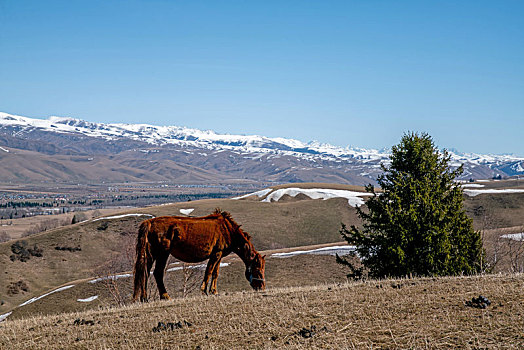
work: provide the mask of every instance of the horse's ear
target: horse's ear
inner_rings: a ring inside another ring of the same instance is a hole
[[[266,255],[264,255],[263,254],[262,259],[265,259]]]

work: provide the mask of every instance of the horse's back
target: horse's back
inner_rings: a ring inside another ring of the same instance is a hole
[[[164,248],[169,250],[171,254],[182,261],[191,262],[198,262],[207,259],[213,252],[218,250],[223,251],[229,248],[231,241],[227,234],[224,230],[219,218],[207,217],[197,218],[173,216],[163,216],[147,220],[151,225],[151,232]]]

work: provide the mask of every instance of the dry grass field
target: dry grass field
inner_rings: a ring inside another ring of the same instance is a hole
[[[287,288],[271,288],[263,292],[234,292],[212,297],[196,296],[168,301],[129,305],[122,307],[46,316],[39,316],[18,320],[8,320],[0,325],[0,349],[106,349],[110,348],[135,349],[281,349],[317,348],[330,349],[389,349],[402,348],[425,349],[479,349],[522,348],[524,344],[524,300],[522,294],[524,275],[517,274],[464,277],[379,280]],[[492,303],[484,309],[467,306],[466,302],[480,295],[487,297]]]
[[[37,315],[45,315],[79,311],[102,307],[109,307],[130,303],[133,289],[131,271],[118,273],[121,278],[114,280],[105,279],[92,284],[94,278],[71,281],[65,285],[68,289],[48,295],[26,305],[15,308],[9,316],[9,320]],[[272,251],[266,251],[266,276],[268,288],[280,288],[331,283],[342,283],[346,281],[346,269],[337,263],[333,255],[300,255],[284,258],[272,256],[275,252],[288,252],[293,250],[287,249]],[[171,258],[171,263],[167,268],[175,271],[168,271],[164,278],[169,294],[174,298],[180,298],[186,296],[197,296],[201,294],[199,287],[204,273],[202,264],[191,264],[192,268],[187,268],[185,274],[181,263]],[[222,260],[227,266],[221,267],[218,282],[218,289],[221,294],[228,294],[238,292],[248,292],[252,290],[244,276],[245,266],[236,255],[232,254]],[[154,279],[151,275],[149,283],[149,300],[158,300],[159,296]],[[91,302],[78,302],[77,299],[85,299],[93,296],[98,297]],[[308,250],[320,246],[300,247]],[[101,275],[97,278],[107,278],[108,276]],[[184,285],[186,290],[184,294]]]
[[[221,269],[218,284],[220,295],[216,297],[201,297],[198,290],[203,271],[198,270],[189,277],[180,270],[169,272],[166,277],[168,291],[175,300],[159,303],[155,285],[151,283],[151,303],[143,305],[127,305],[132,289],[130,277],[111,282],[88,283],[94,278],[130,272],[134,255],[134,241],[138,225],[146,216],[126,216],[86,222],[51,230],[22,239],[28,249],[36,246],[42,250],[42,256],[32,256],[28,261],[12,260],[14,240],[0,245],[0,315],[12,311],[6,322],[0,323],[0,348],[38,349],[55,348],[202,348],[413,348],[520,348],[524,346],[523,296],[524,275],[509,274],[451,278],[346,282],[346,269],[336,263],[332,255],[301,255],[283,259],[270,255],[275,252],[312,248],[340,241],[340,223],[360,225],[355,209],[344,198],[311,200],[300,194],[297,198],[285,196],[278,202],[262,202],[256,196],[238,200],[209,199],[127,210],[116,214],[180,215],[180,209],[193,209],[192,216],[205,216],[218,207],[228,211],[251,235],[256,249],[267,254],[266,274],[268,289],[261,293],[253,293],[243,275],[244,266],[234,254],[222,260],[230,265]],[[524,242],[503,238],[501,235],[524,232],[524,193],[465,195],[465,206],[477,229],[482,231],[488,264],[496,261],[494,272],[524,272]],[[278,187],[328,188],[363,191],[362,187],[310,183],[283,185]],[[493,301],[487,309],[467,307],[464,303],[481,294]],[[21,303],[60,287],[73,285],[70,289],[54,293],[21,307]],[[501,186],[502,182],[485,183],[485,188],[522,188],[521,183],[508,182],[508,187]],[[97,295],[97,299],[87,304],[76,300]],[[156,329],[159,321],[165,323],[169,329]],[[183,292],[184,280],[193,287]],[[174,260],[169,268],[181,267]]]
[[[0,298],[4,303],[0,308],[0,314],[7,312],[11,308],[33,296],[38,295],[70,281],[95,276],[99,267],[123,254],[134,254],[134,241],[139,223],[150,216],[129,216],[105,220],[89,221],[44,232],[23,239],[28,248],[38,246],[43,252],[43,257],[33,257],[24,262],[17,260],[11,261],[13,241],[0,244],[0,268],[4,273],[0,274]],[[193,216],[206,216],[218,207],[230,212],[237,222],[243,225],[243,229],[250,233],[255,247],[259,250],[275,249],[340,241],[339,229],[341,221],[351,224],[359,224],[354,208],[349,206],[346,199],[338,198],[327,200],[306,200],[269,203],[247,200],[214,199],[186,202],[136,209],[125,210],[122,214],[133,214],[142,213],[155,216],[168,215],[180,215],[180,208],[194,208]],[[124,266],[113,266],[113,273],[131,270],[131,257]],[[26,291],[6,290],[21,281],[29,286]],[[56,248],[68,248],[81,250],[60,250]]]

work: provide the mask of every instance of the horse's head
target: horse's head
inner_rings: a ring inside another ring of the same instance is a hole
[[[265,256],[262,256],[258,253],[256,253],[252,261],[246,267],[245,275],[251,286],[255,290],[265,290]]]

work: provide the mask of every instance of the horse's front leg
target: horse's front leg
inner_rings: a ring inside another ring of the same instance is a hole
[[[221,257],[222,259],[222,254],[220,254],[220,257],[215,264],[213,270],[212,269],[211,283],[210,287],[209,292],[214,295],[218,294],[217,287],[217,281],[219,272]]]
[[[207,295],[207,289],[209,281],[217,263],[218,262],[219,262],[222,256],[222,252],[219,252],[212,254],[209,259],[205,272],[204,279],[202,283],[201,288],[202,293]],[[216,294],[216,290],[215,289],[215,293],[212,292],[214,291],[210,288],[211,293]]]

